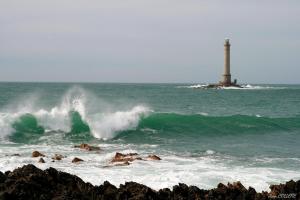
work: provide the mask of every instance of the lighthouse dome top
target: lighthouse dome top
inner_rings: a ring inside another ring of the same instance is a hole
[[[229,39],[227,38],[225,38],[225,44],[229,44]]]

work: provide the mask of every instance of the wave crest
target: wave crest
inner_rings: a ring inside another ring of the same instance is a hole
[[[140,119],[146,116],[147,116],[150,111],[147,107],[141,106],[135,106],[135,107],[128,111],[119,111],[112,113],[101,114],[100,119],[96,120],[91,120],[91,122],[90,123],[93,131],[93,135],[97,138],[106,139],[110,139],[116,136],[117,133],[121,131],[134,129],[138,126]]]
[[[47,132],[56,131],[65,133],[69,135],[82,133],[94,136],[95,138],[102,139],[110,139],[116,136],[118,132],[133,129],[138,126],[139,120],[150,112],[150,109],[145,106],[139,105],[127,110],[114,110],[113,106],[106,103],[101,104],[103,101],[81,88],[77,87],[72,87],[63,97],[60,104],[49,109],[36,109],[31,101],[29,105],[22,105],[22,109],[15,111],[15,110],[3,112],[0,113],[0,122],[1,136],[4,137],[17,133],[22,132],[27,135],[36,131],[32,125],[34,121],[37,128],[44,128]]]

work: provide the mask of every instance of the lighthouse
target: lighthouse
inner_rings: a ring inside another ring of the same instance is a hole
[[[223,78],[222,85],[227,86],[233,85],[232,84],[231,80],[230,67],[230,45],[231,47],[229,40],[230,39],[225,39],[224,48],[224,71]]]
[[[230,45],[229,39],[225,39],[224,48],[224,73],[223,73],[221,81],[220,80],[218,84],[209,84],[203,87],[200,87],[205,89],[212,88],[218,88],[216,89],[227,87],[233,87],[242,88],[243,86],[237,84],[237,80],[235,78],[233,82],[231,80],[230,63],[230,49],[231,43]]]

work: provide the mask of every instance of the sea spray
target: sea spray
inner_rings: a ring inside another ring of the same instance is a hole
[[[6,105],[1,107],[0,114],[0,139],[2,139],[6,138],[14,132],[15,132],[14,128],[12,127],[13,123],[17,121],[21,116],[25,114],[32,113],[34,105],[38,100],[40,96],[38,92],[33,92],[30,94],[25,94],[21,97],[19,96],[16,98],[12,100]]]
[[[109,113],[97,115],[90,122],[93,131],[93,135],[97,138],[106,139],[110,139],[115,137],[120,131],[129,130],[136,128],[138,125],[140,120],[145,117],[150,113],[150,109],[144,106],[137,106],[128,111],[118,111],[113,113]]]
[[[74,86],[65,93],[62,98],[61,101],[60,105],[54,107],[49,110],[51,111],[49,111],[45,109],[41,109],[33,113],[38,117],[38,118],[43,126],[47,127],[47,129],[52,130],[59,130],[65,132],[71,132],[72,123],[72,119],[69,117],[72,116],[69,112],[77,112],[83,120],[85,120],[86,114],[86,105],[87,99],[85,90],[81,88],[76,86],[77,87]]]

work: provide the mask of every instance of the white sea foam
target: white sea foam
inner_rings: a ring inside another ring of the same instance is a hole
[[[205,112],[200,112],[196,114],[198,114],[204,116],[208,116],[209,114]]]
[[[146,185],[154,189],[160,189],[166,187],[170,188],[180,182],[206,189],[215,188],[219,182],[226,183],[240,180],[245,187],[252,186],[258,191],[269,190],[269,184],[281,183],[293,179],[300,179],[300,172],[296,170],[290,170],[273,167],[271,159],[268,167],[252,167],[247,165],[231,164],[236,161],[234,157],[230,157],[216,156],[210,153],[211,150],[207,150],[208,154],[198,157],[184,157],[161,152],[159,156],[163,159],[160,161],[134,161],[130,166],[111,166],[110,162],[116,151],[124,153],[137,152],[144,158],[155,149],[144,148],[138,151],[133,145],[129,148],[120,143],[119,146],[105,145],[99,145],[105,149],[100,153],[83,151],[78,149],[74,149],[71,145],[50,146],[44,145],[26,145],[19,147],[1,147],[0,156],[0,171],[12,170],[25,164],[33,164],[42,169],[53,167],[63,171],[77,175],[84,180],[96,185],[102,184],[106,180],[117,186],[127,181],[135,181]],[[45,159],[46,164],[38,164],[38,158],[31,158],[31,151],[38,150],[46,155]],[[51,156],[58,153],[68,156],[60,161],[51,162]],[[85,161],[79,164],[72,164],[71,162],[74,157],[79,157]],[[6,156],[17,153],[21,154],[21,157],[13,156]],[[252,162],[262,162],[257,159]]]
[[[211,155],[215,153],[215,151],[211,150],[207,150],[205,153],[209,155]]]
[[[256,85],[244,84],[246,85],[241,85],[241,87],[237,87],[233,86],[225,87],[220,86],[215,89],[219,89],[234,90],[243,90],[247,89],[252,90],[258,90],[275,89],[285,89],[285,87],[269,86],[262,86]],[[184,88],[201,89],[206,89],[209,84],[194,84],[196,85],[182,86],[177,86],[177,88]]]
[[[195,88],[193,89],[201,88],[205,88],[205,87],[209,85],[207,84],[194,84],[196,85],[184,86],[177,86],[177,88]]]

